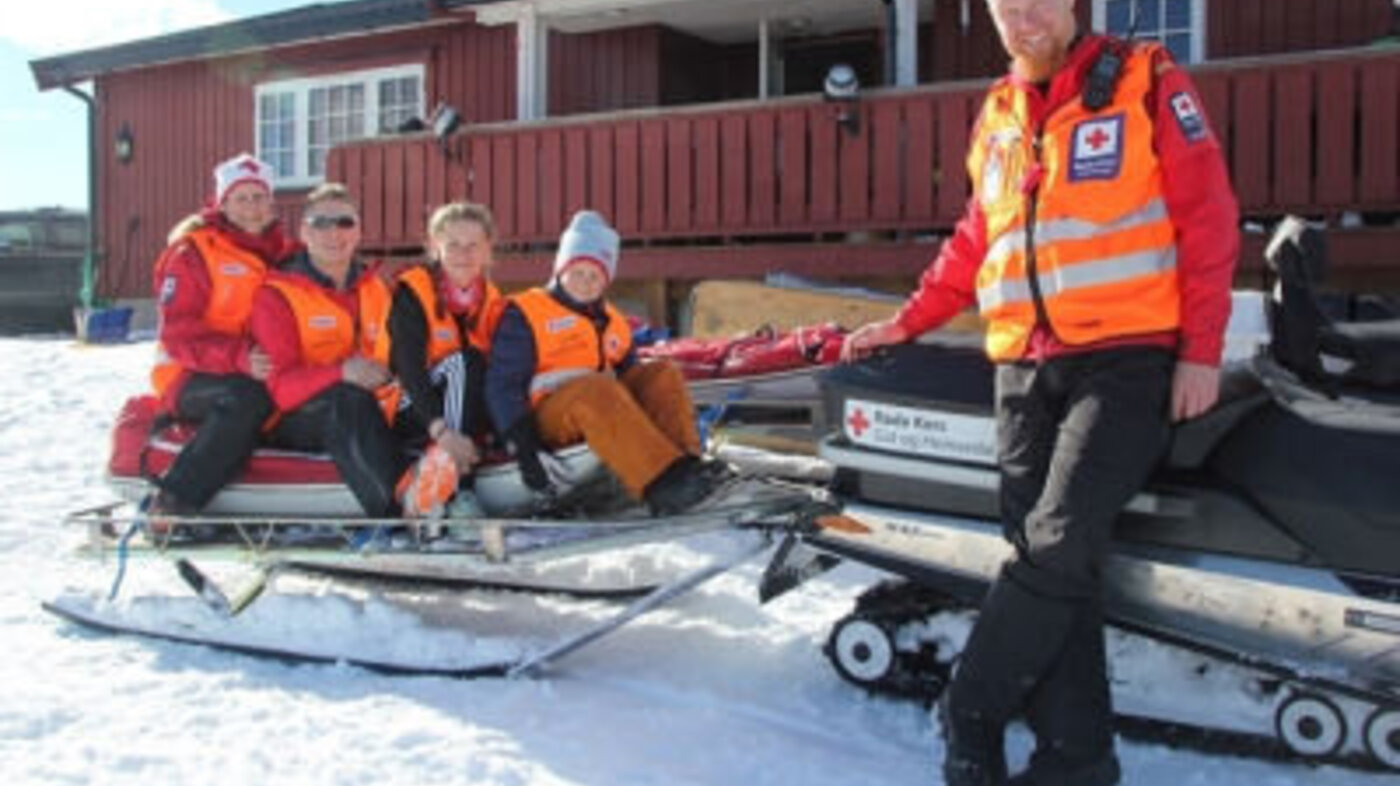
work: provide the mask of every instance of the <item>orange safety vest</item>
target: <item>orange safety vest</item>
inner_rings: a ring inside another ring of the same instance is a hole
[[[200,227],[186,235],[204,262],[211,286],[203,320],[212,331],[236,337],[245,333],[255,293],[266,277],[267,265],[259,256],[234,244],[221,232],[211,227]],[[158,345],[156,362],[151,373],[152,386],[158,396],[163,396],[185,370],[170,357],[162,345]]]
[[[461,348],[461,330],[456,319],[451,314],[439,309],[437,289],[432,270],[427,267],[415,267],[405,271],[398,280],[409,288],[418,300],[427,317],[428,335],[427,357],[430,367]],[[487,282],[480,307],[467,332],[467,340],[470,345],[484,354],[489,354],[490,340],[507,303],[493,283]]]
[[[986,351],[994,361],[1020,359],[1038,319],[1037,297],[1050,330],[1067,345],[1085,344],[1116,337],[1172,331],[1181,326],[1175,233],[1163,197],[1160,165],[1153,148],[1153,120],[1144,99],[1153,86],[1153,53],[1159,45],[1138,45],[1126,58],[1113,102],[1092,113],[1078,99],[1052,111],[1038,137],[1030,119],[1026,94],[1006,80],[994,85],[986,98],[967,162],[975,193],[986,219],[987,251],[976,280],[979,309],[987,322]],[[1037,162],[1042,167],[1038,189],[1027,185]]]
[[[304,362],[311,365],[331,365],[340,363],[357,353],[374,360],[379,347],[385,342],[387,320],[391,301],[391,291],[385,281],[373,271],[361,276],[355,287],[358,304],[358,319],[349,312],[321,286],[305,277],[274,272],[268,275],[265,283],[281,293],[293,312]],[[395,382],[379,387],[375,393],[388,422],[392,424],[397,407],[399,387]]]
[[[596,372],[610,372],[615,365],[625,358],[632,344],[632,334],[625,317],[609,303],[603,303],[609,320],[601,334],[589,318],[568,308],[542,288],[535,288],[512,296],[509,300],[517,305],[532,330],[536,351],[536,370],[530,384],[531,403],[535,406],[549,394],[574,378]]]

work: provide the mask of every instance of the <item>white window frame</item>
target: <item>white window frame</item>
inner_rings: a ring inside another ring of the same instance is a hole
[[[1202,63],[1205,59],[1205,48],[1207,28],[1206,13],[1206,0],[1190,0],[1190,31],[1191,39],[1189,64]],[[1095,31],[1106,32],[1106,12],[1108,0],[1094,0],[1092,10],[1092,26]],[[1162,0],[1164,10],[1166,0]]]
[[[312,175],[308,173],[310,92],[317,88],[327,88],[356,83],[363,85],[365,95],[364,118],[365,138],[379,137],[379,83],[386,80],[416,77],[419,91],[418,104],[420,113],[425,112],[425,67],[421,64],[407,64],[395,66],[334,73],[316,77],[284,80],[259,84],[254,91],[254,141],[258,156],[262,157],[261,120],[262,97],[266,94],[293,93],[294,140],[293,149],[294,172],[277,172],[277,186],[300,187],[312,187],[324,181],[324,175]]]

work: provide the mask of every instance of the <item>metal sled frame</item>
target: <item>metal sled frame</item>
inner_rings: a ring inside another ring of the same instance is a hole
[[[560,659],[596,641],[650,611],[694,591],[700,585],[769,550],[773,531],[810,526],[802,523],[827,507],[812,497],[800,502],[796,496],[786,504],[736,506],[661,518],[627,515],[597,520],[507,519],[498,518],[440,519],[422,522],[474,537],[451,541],[420,541],[406,535],[390,541],[375,536],[410,523],[400,519],[342,519],[274,517],[167,517],[170,528],[165,534],[149,534],[134,553],[173,561],[182,578],[215,613],[231,617],[252,603],[280,570],[306,572],[323,566],[329,576],[339,571],[372,573],[374,565],[391,565],[400,579],[414,580],[413,566],[431,570],[432,578],[503,563],[529,564],[687,538],[697,534],[741,529],[755,534],[755,542],[667,583],[611,594],[612,598],[635,597],[634,601],[610,617],[516,662],[463,671],[463,676],[530,676],[541,672]],[[118,514],[123,503],[112,503],[72,513],[65,520],[89,528],[88,552],[96,556],[111,556],[119,543],[145,527],[140,516]],[[64,618],[95,629],[198,644],[287,660],[298,655],[284,650],[266,653],[211,641],[165,635],[158,631],[109,624],[76,610],[64,610],[58,601],[45,607]],[[253,567],[251,579],[233,595],[224,591],[190,561],[194,558],[249,561]],[[318,537],[317,547],[287,547],[275,535],[289,527],[309,527]],[[183,528],[214,528],[230,531],[234,537],[203,544],[175,535]],[[513,546],[511,533],[558,533],[560,537]],[[370,663],[366,668],[416,674],[412,665]],[[551,591],[508,582],[500,586],[522,591]],[[118,554],[118,584],[126,555]],[[491,588],[489,581],[476,586]]]

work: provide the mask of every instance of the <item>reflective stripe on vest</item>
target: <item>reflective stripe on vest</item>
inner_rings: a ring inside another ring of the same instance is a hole
[[[560,303],[545,289],[535,288],[511,297],[531,328],[536,348],[536,369],[530,385],[531,402],[536,405],[550,393],[576,378],[597,372],[611,373],[613,367],[625,357],[631,346],[631,332],[624,316],[608,302],[604,304],[609,320],[601,333],[590,319]]]
[[[267,265],[259,256],[234,244],[220,231],[211,227],[201,227],[184,236],[194,247],[204,263],[210,285],[210,292],[202,320],[211,330],[224,335],[235,336],[244,334],[256,292],[266,277]],[[164,346],[158,344],[156,362],[151,373],[152,386],[157,395],[163,395],[185,370],[170,357]]]
[[[1128,56],[1112,105],[1090,114],[1077,99],[1053,111],[1034,140],[1025,93],[1007,80],[997,84],[988,94],[968,158],[969,173],[986,219],[988,248],[975,283],[979,307],[988,325],[985,348],[994,361],[1021,357],[1038,318],[1030,274],[1033,253],[1036,286],[1050,330],[1066,344],[1085,344],[1114,337],[1176,330],[1180,326],[1175,234],[1162,194],[1160,165],[1152,148],[1153,120],[1144,103],[1152,84],[1152,57],[1157,45],[1141,45]],[[1034,198],[1035,223],[1028,227]]]

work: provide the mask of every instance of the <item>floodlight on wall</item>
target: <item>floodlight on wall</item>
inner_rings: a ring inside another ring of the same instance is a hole
[[[445,155],[450,155],[448,143],[449,138],[462,124],[462,118],[459,112],[452,106],[444,102],[439,102],[432,112],[430,123],[431,130],[438,141]]]
[[[134,137],[128,125],[123,124],[115,136],[113,150],[116,158],[120,163],[125,164],[130,162],[134,154]]]
[[[837,63],[830,68],[823,85],[825,99],[838,104],[837,123],[849,133],[858,134],[860,130],[860,118],[857,105],[859,98],[859,81],[853,68],[846,63]]]

